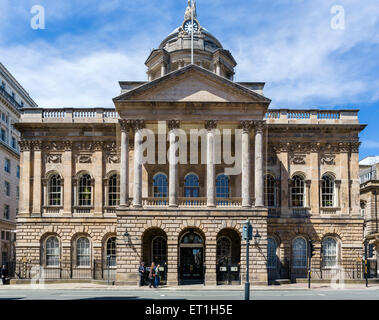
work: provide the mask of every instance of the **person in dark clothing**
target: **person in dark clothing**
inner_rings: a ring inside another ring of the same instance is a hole
[[[143,286],[145,283],[145,267],[144,262],[141,262],[141,263],[139,267],[139,276],[140,280],[139,282],[139,286]]]
[[[149,288],[150,288],[154,285],[155,275],[155,266],[154,262],[152,262],[149,273]]]
[[[154,288],[158,288],[160,283],[160,265],[159,263],[155,269],[155,275],[154,284]]]
[[[7,269],[5,265],[3,265],[1,269],[1,272],[0,272],[2,280],[2,281],[3,286],[6,282],[6,279],[8,275],[8,273]]]

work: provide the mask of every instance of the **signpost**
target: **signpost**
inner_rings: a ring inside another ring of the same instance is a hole
[[[253,230],[252,231],[252,226],[249,219],[248,221],[244,222],[243,229],[243,240],[246,240],[246,272],[245,291],[245,300],[250,300],[250,292],[249,273],[249,248],[250,240],[252,240]]]

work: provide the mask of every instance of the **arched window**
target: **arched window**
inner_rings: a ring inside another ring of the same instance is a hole
[[[48,205],[51,206],[61,206],[61,178],[58,174],[54,174],[49,177],[48,184]]]
[[[265,206],[268,207],[276,207],[277,205],[277,200],[276,202],[277,194],[277,189],[276,191],[277,186],[275,178],[271,175],[266,175],[264,179],[264,186]]]
[[[296,238],[293,242],[292,248],[293,260],[293,267],[296,268],[306,268],[307,266],[307,243],[305,239],[303,238]]]
[[[229,177],[226,176],[226,175],[220,174],[222,175],[217,176],[216,183],[216,198],[229,198],[230,194],[229,193]]]
[[[224,237],[220,237],[217,241],[217,250],[216,248],[217,263],[227,263],[231,262],[231,241],[228,237],[222,236]]]
[[[108,206],[118,206],[120,202],[120,182],[119,178],[117,174],[113,174],[109,179],[108,184]]]
[[[295,175],[292,179],[291,196],[291,201],[292,207],[304,207],[305,202],[304,199],[304,192],[305,190],[304,185],[305,185],[303,177],[299,175]]]
[[[277,268],[277,244],[274,238],[268,238],[267,257],[267,268],[268,268],[272,269]]]
[[[334,205],[334,185],[335,185],[333,176],[328,175],[324,175],[322,178],[322,184],[321,188],[322,196],[322,207],[333,207]]]
[[[80,206],[91,206],[92,200],[92,180],[89,174],[83,174],[79,179],[78,204]]]
[[[331,238],[325,238],[322,243],[323,264],[323,267],[335,267],[337,264],[337,243],[335,239]]]
[[[86,267],[90,266],[90,243],[88,238],[82,237],[77,240],[77,265],[78,267],[82,267],[86,266]]]
[[[160,236],[153,238],[152,247],[152,261],[154,261],[156,265],[157,263],[162,264],[166,262],[167,262],[167,242],[165,238]]]
[[[184,190],[184,194],[186,198],[198,198],[199,196],[199,179],[197,175],[193,174],[190,174],[185,177]]]
[[[193,232],[189,232],[182,238],[181,243],[184,244],[199,244],[203,243],[203,239],[197,234]]]
[[[168,196],[168,184],[166,175],[160,173],[160,174],[155,175],[153,179],[153,196],[156,198],[167,198]]]
[[[54,236],[50,236],[46,241],[46,266],[52,267],[55,266],[59,266],[60,250],[59,244],[59,240]]]
[[[106,265],[109,267],[115,267],[116,265],[116,237],[112,237],[108,239],[106,245]]]

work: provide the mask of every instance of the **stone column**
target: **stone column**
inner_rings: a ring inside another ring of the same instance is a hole
[[[208,286],[212,286],[217,285],[216,268],[217,268],[216,263],[216,252],[217,244],[216,240],[211,239],[213,240],[207,241],[206,248],[205,265],[206,269],[205,270],[205,285]]]
[[[340,192],[341,184],[341,180],[336,180],[335,183],[335,206],[336,208],[340,208]]]
[[[29,141],[22,140],[19,142],[21,154],[20,155],[20,201],[19,212],[20,216],[28,216],[30,213],[29,209],[30,207],[30,190],[31,158],[30,149],[31,145]]]
[[[320,171],[319,154],[320,148],[319,144],[311,145],[310,164],[310,172],[311,176],[310,177],[311,181],[310,192],[310,197],[309,202],[312,214],[320,214],[320,176],[319,169]]]
[[[133,207],[142,207],[142,149],[143,137],[142,130],[145,126],[144,120],[133,120],[134,134],[134,188]]]
[[[214,131],[217,127],[217,121],[211,120],[205,122],[205,127],[207,130],[207,207],[216,207],[215,194],[215,182],[216,178],[215,171],[215,142]]]
[[[32,215],[35,216],[41,216],[41,211],[42,187],[41,183],[42,159],[42,151],[41,153],[42,146],[42,142],[40,141],[34,141],[33,144],[33,168],[34,166],[33,173],[33,200]]]
[[[263,160],[263,137],[264,121],[256,121],[255,124],[255,207],[264,207],[264,191]]]
[[[63,172],[63,201],[63,216],[72,216],[72,196],[73,192],[72,169],[72,143],[67,140],[64,144],[64,152],[62,156]]]
[[[167,285],[172,286],[177,286],[178,284],[178,243],[176,239],[172,240],[173,239],[169,239],[167,243],[168,254],[167,257]]]
[[[169,136],[169,207],[178,207],[177,200],[177,191],[178,169],[178,163],[177,165],[178,160],[176,156],[176,153],[178,149],[178,142],[176,139],[176,135],[175,130],[180,127],[180,121],[176,120],[168,120]]]
[[[94,178],[94,187],[93,197],[94,211],[94,215],[101,216],[103,213],[103,191],[104,193],[103,182],[103,142],[99,141],[95,142],[94,157],[93,157],[96,170],[93,172]]]
[[[349,215],[350,201],[350,197],[349,193],[350,189],[349,184],[349,153],[350,149],[348,143],[340,143],[339,146],[339,150],[340,164],[341,186],[341,203],[341,214],[345,215]]]
[[[281,179],[280,186],[280,201],[279,201],[281,209],[281,216],[288,216],[289,214],[290,195],[289,188],[289,159],[288,152],[289,144],[280,143],[273,146],[278,156],[280,163],[280,175]]]
[[[241,121],[241,126],[243,130],[242,135],[242,172],[241,187],[242,203],[242,207],[251,207],[250,186],[250,141],[249,143],[250,136],[250,132],[252,127],[253,121]]]
[[[350,186],[351,201],[350,202],[350,215],[360,216],[360,192],[359,169],[359,150],[360,142],[353,142],[350,146],[350,156],[349,163],[350,169],[349,167],[351,185]]]
[[[121,148],[120,171],[120,206],[125,207],[129,206],[129,139],[130,121],[126,120],[120,120],[121,136]]]

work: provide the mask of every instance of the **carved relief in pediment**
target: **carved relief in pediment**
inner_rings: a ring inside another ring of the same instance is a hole
[[[45,159],[47,160],[45,162],[49,164],[55,164],[62,163],[62,155],[60,154],[48,154]]]
[[[321,157],[321,164],[324,165],[335,165],[335,155],[333,154],[323,154]]]
[[[77,155],[76,158],[78,163],[83,163],[85,164],[92,163],[92,156],[89,154],[80,154],[82,155]]]
[[[306,164],[306,154],[292,154],[291,157],[291,164],[304,165]]]

